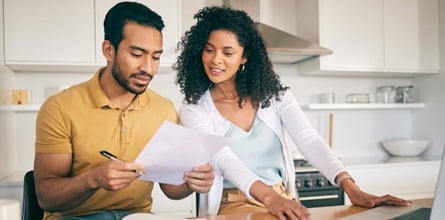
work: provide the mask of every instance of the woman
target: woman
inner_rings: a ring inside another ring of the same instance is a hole
[[[238,158],[267,184],[278,191],[281,195],[286,196],[281,190],[291,194],[291,198],[297,198],[294,179],[295,171],[290,147],[284,141],[284,132],[287,131],[305,158],[333,183],[344,189],[354,205],[372,207],[383,204],[408,205],[407,201],[388,195],[378,197],[361,191],[333,151],[311,126],[288,87],[283,86],[273,69],[262,38],[255,28],[252,19],[243,11],[224,7],[207,7],[199,11],[195,16],[197,23],[185,35],[179,45],[181,52],[174,67],[178,72],[176,81],[185,97],[186,104],[180,109],[180,120],[184,126],[224,136],[230,138],[230,148],[237,156],[226,153],[225,158]],[[221,199],[219,214],[249,211],[267,210],[258,203],[240,199],[235,185],[226,180],[220,185],[216,178],[207,200],[212,200],[216,197]],[[227,176],[236,176],[236,169],[226,170],[224,158],[217,164],[213,164],[217,176],[228,180]],[[308,218],[308,213],[302,212],[297,214],[300,219]],[[250,189],[250,193],[254,196],[255,190]]]

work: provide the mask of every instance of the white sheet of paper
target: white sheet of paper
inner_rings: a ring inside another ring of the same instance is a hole
[[[140,180],[144,180],[177,185],[184,183],[184,173],[191,170],[195,166],[205,164],[210,161],[212,157],[228,143],[227,139],[223,137],[201,132],[188,128],[166,121],[161,126],[149,142],[138,156],[135,162],[142,164],[146,170],[146,174],[139,177]]]

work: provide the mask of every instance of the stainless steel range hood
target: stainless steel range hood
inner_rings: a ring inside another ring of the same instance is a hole
[[[277,9],[268,4],[280,7],[293,7],[288,3],[292,3],[292,0],[275,2],[271,0],[267,1],[263,0],[222,0],[222,4],[228,6],[246,11],[253,20],[258,22],[255,23],[265,42],[271,61],[275,63],[292,64],[323,55],[332,54],[332,51],[326,48],[320,46],[315,43],[294,35],[288,33],[266,24],[262,22],[260,11],[266,11],[275,10],[277,14],[282,14],[284,10]],[[294,17],[290,16],[286,19],[294,19]]]
[[[275,63],[293,64],[309,59],[323,55],[332,54],[331,50],[324,48],[312,42],[285,32],[265,24],[258,22],[254,23],[262,36],[268,51],[271,61]]]

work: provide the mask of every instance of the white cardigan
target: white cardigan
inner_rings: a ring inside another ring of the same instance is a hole
[[[312,165],[316,168],[333,183],[336,175],[340,172],[344,170],[344,166],[325,141],[318,134],[312,127],[306,116],[290,91],[285,91],[281,96],[281,100],[277,101],[272,97],[270,107],[258,109],[257,116],[272,129],[279,138],[282,145],[284,165],[285,170],[284,183],[287,191],[292,194],[294,198],[298,197],[295,185],[295,169],[290,145],[286,144],[284,137],[284,131],[286,130],[298,149]],[[243,192],[250,197],[249,190],[251,184],[259,178],[243,164],[235,154],[227,147],[215,155],[211,162],[215,172],[215,178],[214,183],[209,193],[200,195],[199,210],[199,216],[216,215],[218,211],[223,189],[223,178],[226,178],[235,185]],[[208,89],[200,99],[197,104],[186,104],[182,106],[179,113],[181,124],[186,127],[194,128],[198,130],[224,136],[228,128],[228,123],[218,111],[211,97]]]

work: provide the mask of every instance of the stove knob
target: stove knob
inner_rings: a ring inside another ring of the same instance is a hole
[[[296,187],[299,188],[301,187],[301,185],[300,181],[296,180]]]
[[[325,182],[324,179],[317,179],[317,186],[322,186],[320,187],[325,186]]]
[[[312,188],[313,184],[312,180],[308,179],[310,180],[306,180],[305,182],[305,186],[310,188],[311,186]]]

